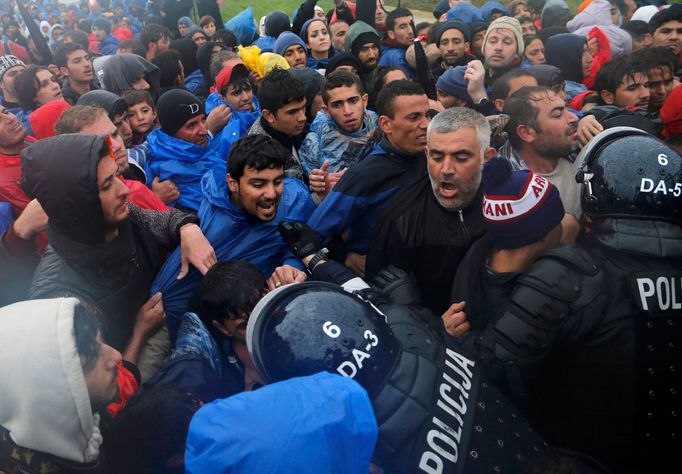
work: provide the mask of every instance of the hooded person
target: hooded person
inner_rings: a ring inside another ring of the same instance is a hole
[[[488,23],[494,21],[497,17],[502,16],[511,16],[507,8],[498,2],[494,1],[489,1],[479,8],[484,21]]]
[[[541,21],[542,28],[546,28],[558,26],[559,27],[565,27],[567,22],[571,17],[571,11],[567,4],[562,0],[548,0],[542,8]]]
[[[359,74],[362,69],[362,66],[357,57],[348,52],[345,52],[334,55],[329,61],[327,67],[325,71],[325,76],[327,76],[339,68],[344,66],[349,67],[355,69],[355,72]]]
[[[0,388],[0,469],[4,472],[99,472],[99,454],[103,439],[100,429],[100,409],[118,397],[119,393],[116,381],[117,365],[121,360],[120,353],[97,339],[96,315],[88,314],[76,298],[57,298],[26,301],[0,308],[0,373],[4,382]]]
[[[583,52],[586,46],[586,38],[572,33],[562,33],[550,37],[545,44],[545,52],[546,64],[557,67],[563,72],[565,79],[565,89],[566,95],[569,101],[578,95],[586,91],[587,87],[582,83],[584,78],[583,63]]]
[[[376,29],[362,21],[357,21],[350,26],[344,41],[344,49],[357,57],[361,64],[362,69],[359,72],[363,84],[363,88],[369,95],[369,106],[373,106],[378,91],[373,90],[376,76],[376,70],[380,56],[380,51],[379,46],[380,40],[380,36]],[[363,54],[364,58],[360,56],[361,50],[371,44],[376,53],[367,55]]]
[[[289,71],[292,76],[300,80],[304,85],[304,95],[306,99],[306,103],[305,107],[306,111],[306,116],[308,125],[312,123],[321,107],[322,103],[322,99],[320,93],[320,89],[322,84],[323,78],[318,72],[309,68],[303,69],[290,69]]]
[[[214,54],[214,49],[219,48],[226,51],[228,49],[226,45],[222,43],[218,43],[209,41],[199,46],[196,52],[196,61],[203,77],[204,81],[203,85],[196,94],[202,97],[207,97],[210,93],[210,87],[214,85],[214,81],[211,75],[210,68],[211,61]]]
[[[103,55],[115,55],[120,44],[120,41],[116,37],[112,35],[112,24],[107,18],[101,17],[94,20],[92,24],[93,33],[99,42],[99,53]]]
[[[587,37],[596,25],[607,36],[610,47],[612,56],[624,54],[630,54],[632,50],[632,37],[628,32],[613,24],[611,13],[612,4],[607,0],[592,0],[586,8],[575,16],[574,18],[565,24],[569,32],[582,36]]]
[[[53,136],[55,135],[54,126],[65,110],[72,106],[63,100],[57,100],[44,105],[33,111],[29,118],[34,137],[39,140],[45,138]]]
[[[265,18],[264,26],[265,30],[265,35],[258,38],[253,44],[259,47],[264,52],[274,52],[275,43],[282,32],[291,31],[291,23],[288,15],[281,11],[272,11]]]
[[[204,78],[197,61],[196,56],[198,49],[197,45],[190,38],[181,38],[170,41],[170,49],[177,51],[180,55],[185,77],[183,87],[195,94],[204,86]]]
[[[49,34],[49,40],[48,44],[53,53],[54,53],[59,46],[63,43],[63,38],[65,31],[64,26],[56,22],[51,28]]]
[[[49,41],[50,37],[50,32],[51,26],[49,22],[45,20],[41,20],[39,25],[40,29],[41,32],[44,38]]]
[[[471,4],[466,2],[460,2],[449,9],[447,13],[447,20],[458,20],[467,25],[470,25],[475,22],[486,23],[483,18],[479,9]]]
[[[105,62],[102,68],[102,82],[105,89],[118,95],[125,90],[130,89],[145,90],[149,91],[152,97],[156,97],[159,90],[160,73],[158,67],[145,59],[137,55],[129,53],[125,53],[112,56]]]
[[[194,22],[188,17],[186,16],[182,16],[178,21],[178,29],[180,36],[180,38],[185,38],[190,27],[195,26],[196,26]]]

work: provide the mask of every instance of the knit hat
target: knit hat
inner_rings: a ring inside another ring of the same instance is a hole
[[[435,7],[434,6],[433,14],[437,21],[438,20],[439,20],[442,15],[448,12],[449,8],[450,10],[449,4],[449,0],[439,0]]]
[[[162,131],[173,137],[181,127],[189,120],[197,116],[204,114],[204,105],[196,96],[187,90],[179,89],[172,89],[163,94],[159,99],[157,105],[157,113],[161,126]]]
[[[26,64],[15,56],[13,55],[5,55],[0,57],[0,82],[7,71],[12,68],[17,66],[21,66],[26,69]]]
[[[222,95],[223,88],[231,83],[234,79],[245,77],[249,77],[250,71],[241,61],[236,63],[225,65],[216,77],[215,81],[216,91]]]
[[[336,69],[341,66],[350,66],[354,67],[357,71],[361,71],[362,66],[358,59],[353,55],[349,53],[340,53],[336,54],[330,58],[325,71],[325,76],[327,76]]]
[[[112,30],[112,24],[107,18],[103,17],[98,17],[100,18],[95,19],[92,24],[92,27],[96,27],[103,30],[108,34],[110,34]]]
[[[470,104],[473,102],[467,91],[467,82],[464,78],[464,76],[467,66],[458,66],[456,67],[448,68],[437,80],[436,86],[448,94],[465,101]]]
[[[465,2],[461,2],[452,7],[447,14],[447,20],[458,20],[468,25],[474,22],[482,22],[484,21],[479,9],[471,4]]]
[[[182,16],[178,21],[178,26],[182,25],[188,27],[189,27],[195,24],[194,23],[189,17],[185,16]]]
[[[265,34],[272,37],[277,38],[285,31],[291,31],[291,27],[290,20],[287,14],[281,11],[275,11],[270,13],[266,16],[265,23]]]
[[[676,87],[667,97],[660,111],[660,115],[664,126],[663,135],[665,137],[672,135],[682,135],[682,87]]]
[[[186,32],[186,37],[192,39],[192,36],[197,33],[202,33],[205,37],[206,35],[202,28],[195,24],[189,27],[187,33]]]
[[[452,29],[456,29],[460,31],[463,35],[466,42],[470,41],[470,31],[469,27],[465,24],[458,20],[450,20],[440,24],[436,29],[435,42],[436,46],[440,44],[440,40],[443,34],[448,30]]]
[[[501,13],[505,16],[510,16],[509,10],[501,4],[495,1],[489,1],[480,7],[480,11],[484,21],[490,21],[491,16],[497,12]]]
[[[303,23],[303,25],[301,28],[299,36],[305,43],[305,41],[307,33],[307,30],[310,24],[316,21],[318,21],[324,23],[324,21],[319,18],[311,18]]]
[[[523,39],[522,30],[519,20],[512,17],[500,17],[492,22],[487,29],[482,45],[482,51],[485,51],[486,44],[490,33],[491,32],[496,29],[505,29],[513,32],[517,41],[517,51],[519,55],[522,55],[525,47]]]
[[[469,25],[470,33],[470,38],[473,38],[478,32],[487,30],[489,24],[485,22],[474,22]]]
[[[293,45],[299,45],[305,49],[306,49],[305,43],[301,39],[299,36],[290,31],[285,31],[279,35],[275,43],[273,53],[283,56],[286,50]]]
[[[351,47],[351,51],[354,56],[358,57],[360,51],[363,46],[369,43],[374,43],[378,48],[380,37],[376,33],[372,32],[365,32],[358,35],[352,43]]]
[[[531,170],[512,171],[511,163],[506,157],[497,156],[486,163],[483,169],[482,182],[484,183],[483,212],[486,229],[493,247],[501,249],[516,249],[539,241],[560,223],[565,213],[558,189],[547,178],[534,174]]]

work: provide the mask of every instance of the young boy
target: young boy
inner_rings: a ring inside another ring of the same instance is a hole
[[[211,38],[216,31],[217,27],[216,26],[216,21],[211,15],[206,15],[200,18],[200,25],[208,38]]]
[[[153,100],[149,92],[141,90],[131,90],[124,91],[121,95],[125,102],[128,108],[128,117],[131,128],[133,132],[133,146],[141,144],[145,141],[148,134],[157,127],[157,115]]]

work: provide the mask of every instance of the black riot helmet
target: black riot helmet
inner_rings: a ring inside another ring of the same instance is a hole
[[[682,158],[679,153],[663,142],[641,130],[630,127],[614,127],[599,134],[581,151],[574,165],[576,172],[576,181],[584,185],[581,191],[581,205],[584,212],[591,217],[620,217],[677,222],[682,221]]]
[[[249,317],[246,336],[248,350],[256,368],[265,382],[270,383],[325,371],[339,374],[352,378],[361,384],[372,397],[379,391],[392,372],[401,352],[401,346],[386,322],[384,315],[370,303],[336,285],[322,282],[306,282],[287,285],[267,294],[256,306]]]

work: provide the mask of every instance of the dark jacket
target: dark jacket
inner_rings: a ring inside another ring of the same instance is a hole
[[[104,339],[119,351],[124,348],[132,331],[137,311],[148,300],[152,281],[160,265],[159,246],[174,247],[178,242],[178,230],[181,225],[196,220],[191,216],[178,212],[173,213],[145,211],[130,204],[130,217],[119,226],[117,237],[105,243],[105,223],[98,194],[97,179],[97,167],[105,148],[104,137],[81,134],[68,134],[43,140],[22,152],[22,165],[25,188],[29,194],[36,197],[49,217],[48,231],[49,245],[36,271],[30,297],[37,298],[72,295],[80,298],[105,315]]]

